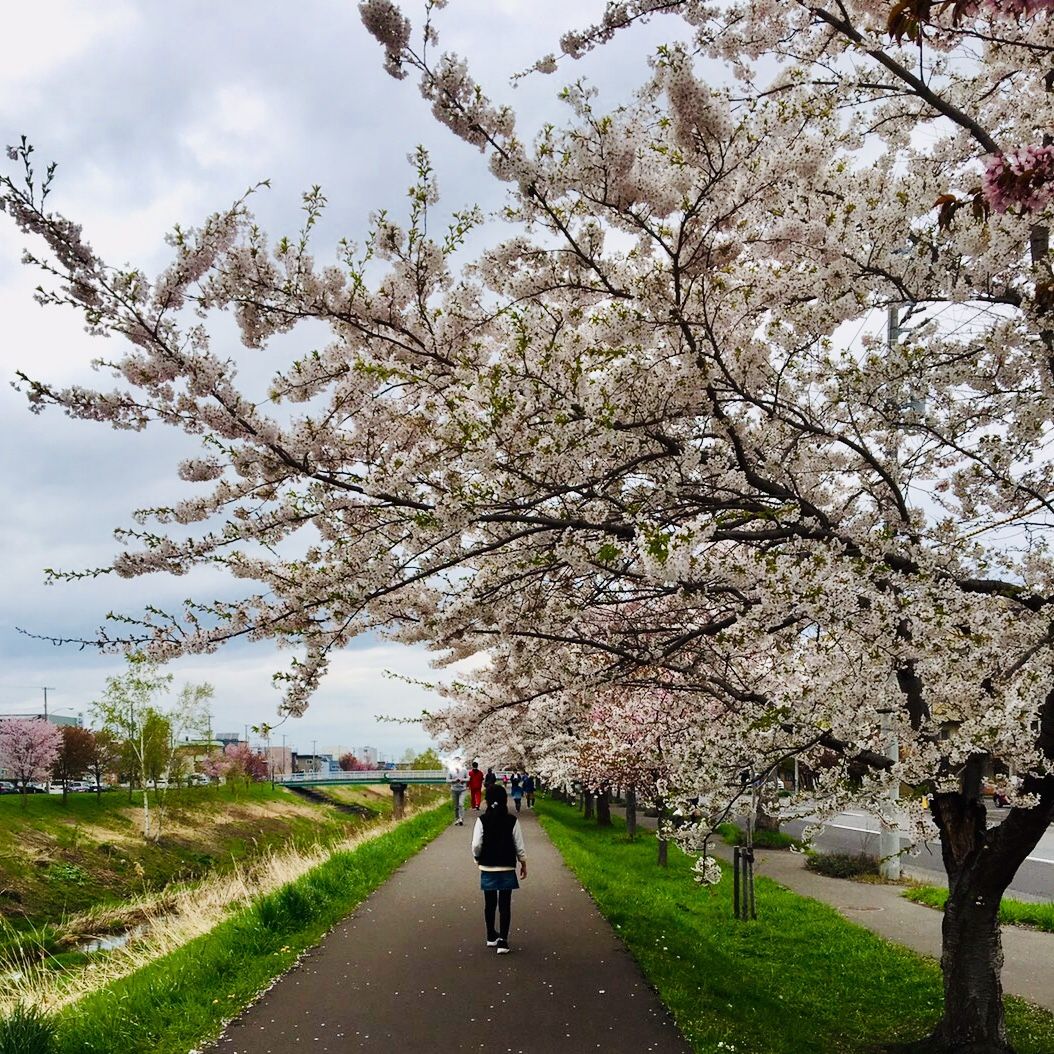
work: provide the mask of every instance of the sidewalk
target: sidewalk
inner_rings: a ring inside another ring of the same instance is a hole
[[[688,1054],[689,1050],[666,1011],[591,900],[566,867],[531,812],[521,813],[530,873],[512,899],[511,954],[500,957],[486,946],[479,879],[469,851],[474,813],[469,811],[464,827],[451,827],[411,860],[229,1026],[210,1052],[229,1054],[289,1054],[300,1049],[320,1052],[434,1050],[580,1054],[598,1049],[609,1054]]]
[[[941,953],[941,912],[904,899],[901,887],[830,878],[806,870],[804,855],[780,850],[755,849],[755,875],[769,878],[792,891],[830,905],[845,917],[890,941],[939,960]],[[1054,934],[1004,925],[1002,932],[1004,959],[1002,982],[1006,992],[1023,998],[1050,1011],[1054,1011]],[[718,838],[711,841],[714,854],[731,862],[733,850]],[[638,826],[654,830],[657,822],[638,813]],[[758,912],[764,912],[764,897],[758,896]],[[612,812],[624,816],[624,809],[612,805]]]

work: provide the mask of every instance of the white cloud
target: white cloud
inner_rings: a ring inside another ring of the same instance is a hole
[[[89,5],[77,0],[51,0],[45,5],[11,3],[5,6],[4,25],[7,43],[0,68],[0,94],[43,90],[46,79],[76,58],[93,50],[104,51],[107,38],[134,28],[140,17],[132,4],[119,0],[95,0]]]
[[[197,164],[206,169],[236,166],[243,174],[258,171],[266,168],[286,137],[284,127],[288,119],[282,99],[277,95],[249,83],[223,84],[211,94],[190,124],[180,132],[179,138]]]

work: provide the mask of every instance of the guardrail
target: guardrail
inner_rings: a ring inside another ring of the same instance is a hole
[[[275,775],[275,782],[283,784],[328,783],[434,783],[446,783],[449,779],[449,773],[445,770],[416,770],[382,769],[376,770],[331,772],[326,771],[312,772],[299,772]]]

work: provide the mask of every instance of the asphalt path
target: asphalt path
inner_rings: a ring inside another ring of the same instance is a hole
[[[820,834],[813,836],[813,844],[821,850],[878,855],[879,823],[876,818],[859,811],[849,811],[831,819]],[[1054,828],[1050,828],[1045,834],[1016,874],[1007,892],[1008,896],[1029,900],[1054,900]],[[902,865],[906,873],[914,877],[940,884],[946,884],[947,878],[938,841],[929,841],[902,856]],[[800,837],[806,821],[794,821],[782,825],[782,829],[795,837]],[[1006,814],[1004,810],[991,809],[990,823],[998,823]],[[910,841],[905,835],[901,840],[902,847],[909,847]]]
[[[227,1054],[289,1054],[296,1051],[469,1051],[584,1054],[598,1049],[608,1054],[689,1054],[688,1046],[630,956],[562,860],[531,813],[521,814],[530,873],[512,899],[511,954],[499,956],[486,946],[479,878],[469,849],[475,813],[469,812],[464,827],[451,827],[402,868],[229,1026],[210,1052]]]

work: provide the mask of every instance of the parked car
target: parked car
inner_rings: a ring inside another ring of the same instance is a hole
[[[5,781],[0,781],[0,794],[10,794],[17,793],[17,787],[13,782],[4,780]]]

